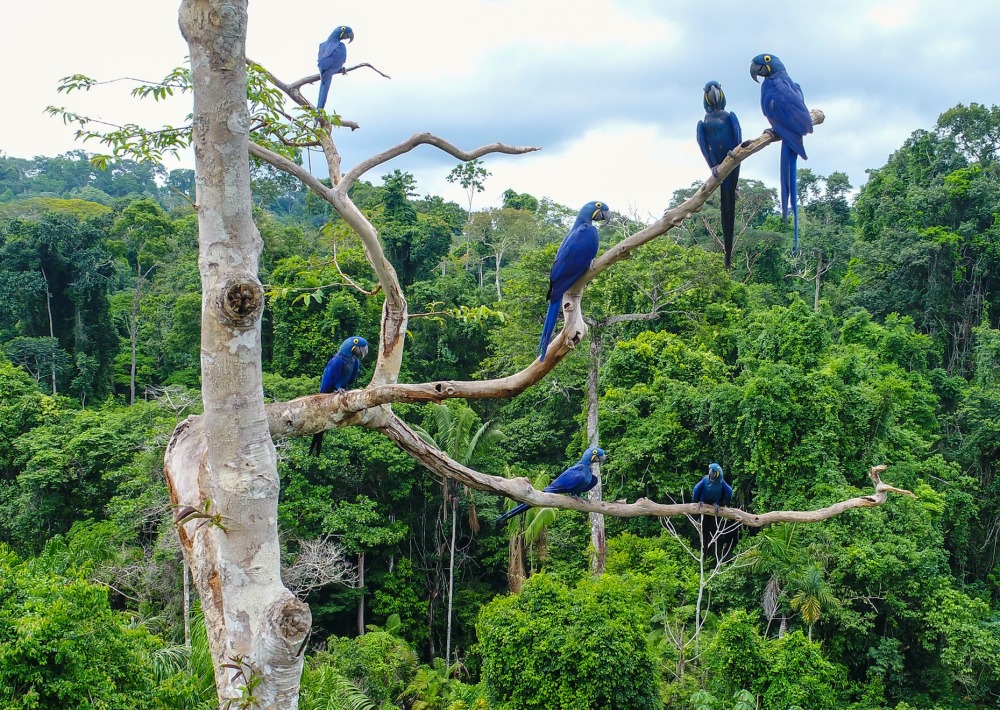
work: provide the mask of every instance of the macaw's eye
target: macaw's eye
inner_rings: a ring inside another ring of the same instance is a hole
[[[595,207],[599,209],[602,207],[602,203],[600,202],[596,202],[595,205]]]
[[[343,26],[340,28],[342,32],[347,28]]]
[[[354,344],[357,345],[359,341],[356,337],[353,341]]]
[[[765,55],[764,57],[764,61],[765,63],[769,63],[771,60],[771,56],[769,55]]]

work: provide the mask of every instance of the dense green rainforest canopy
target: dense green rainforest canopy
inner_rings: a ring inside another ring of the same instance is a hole
[[[585,293],[585,312],[596,319],[631,313],[656,315],[591,330],[600,348],[579,347],[537,386],[511,400],[396,407],[452,455],[489,474],[530,477],[540,488],[585,450],[587,373],[597,367],[604,498],[682,500],[715,460],[735,489],[734,504],[748,510],[807,510],[870,491],[869,467],[887,463],[885,481],[918,494],[813,524],[728,532],[721,563],[711,548],[701,557],[697,530],[687,519],[608,519],[606,572],[592,576],[589,519],[576,511],[529,513],[526,526],[492,524],[509,502],[439,481],[378,433],[356,428],[328,431],[321,458],[309,458],[307,438],[278,442],[286,580],[311,606],[314,622],[302,695],[302,708],[896,708],[986,708],[1000,703],[1000,565],[997,560],[1000,438],[1000,113],[974,104],[948,110],[935,127],[916,132],[857,190],[842,172],[822,176],[800,169],[801,253],[793,258],[771,187],[741,181],[733,271],[723,270],[717,196],[700,215],[602,274]],[[215,708],[214,680],[195,599],[185,621],[184,574],[162,471],[163,447],[178,420],[199,410],[199,284],[192,172],[119,161],[100,172],[78,151],[57,157],[0,159],[0,708]],[[512,373],[533,361],[544,314],[548,269],[578,207],[508,189],[502,207],[473,211],[420,192],[411,175],[397,171],[355,187],[351,196],[377,226],[413,311],[401,379],[482,378]],[[317,391],[324,364],[348,334],[377,341],[382,299],[357,240],[331,210],[288,178],[259,166],[254,173],[255,217],[265,242],[260,275],[269,293],[264,329],[265,397],[281,401]],[[640,226],[622,218],[601,230],[602,249]],[[446,662],[449,578],[454,577],[451,658]]]

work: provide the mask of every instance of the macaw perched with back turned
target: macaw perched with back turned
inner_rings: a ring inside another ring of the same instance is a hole
[[[761,88],[761,105],[763,113],[782,142],[780,161],[780,183],[782,214],[783,219],[787,219],[788,206],[790,202],[794,221],[794,242],[793,253],[798,253],[797,175],[796,170],[797,157],[808,159],[803,144],[803,136],[813,132],[813,122],[805,103],[801,87],[789,77],[782,62],[772,54],[760,54],[751,61],[750,74],[756,83],[759,77],[765,78]]]
[[[706,114],[704,120],[697,123],[697,139],[702,153],[713,172],[717,176],[716,168],[742,141],[741,127],[735,114],[725,110],[726,100],[720,84],[714,80],[705,84],[703,103]],[[740,168],[738,164],[722,183],[720,191],[722,227],[724,239],[724,265],[727,270],[731,269],[731,262],[734,234],[736,196]]]
[[[360,360],[368,354],[368,343],[365,338],[358,336],[351,336],[344,341],[335,355],[328,362],[321,377],[320,393],[328,394],[334,392],[343,393],[348,386],[357,378],[360,370]],[[308,454],[319,456],[325,431],[321,431],[314,434]]]
[[[559,246],[550,274],[550,283],[547,295],[549,304],[538,351],[539,360],[544,361],[547,348],[555,328],[561,308],[563,295],[587,270],[597,254],[599,240],[597,228],[591,222],[598,221],[606,225],[610,220],[610,209],[605,202],[597,201],[590,201],[581,209],[572,228]]]
[[[355,35],[349,26],[338,26],[330,35],[328,39],[319,45],[317,65],[320,71],[321,80],[317,105],[318,109],[324,109],[332,77],[335,73],[342,72],[346,62],[347,50],[343,40],[353,41]]]
[[[726,507],[731,503],[733,488],[724,480],[723,470],[718,463],[710,463],[708,472],[694,488],[692,501],[698,503],[699,511],[702,504],[714,505],[716,514],[718,514],[720,505]]]
[[[592,467],[594,463],[604,464],[607,456],[602,448],[593,447],[586,450],[578,463],[565,470],[543,490],[549,493],[562,493],[577,497],[593,488],[598,483],[599,478],[593,474]],[[497,518],[494,523],[499,524],[527,510],[532,506],[522,503]]]

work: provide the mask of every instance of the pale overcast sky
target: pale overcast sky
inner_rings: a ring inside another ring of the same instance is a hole
[[[486,157],[492,175],[475,206],[496,204],[507,187],[575,207],[595,198],[618,210],[658,216],[674,191],[708,175],[693,134],[702,115],[702,87],[708,79],[720,80],[748,138],[767,127],[759,107],[759,87],[749,76],[750,58],[763,51],[778,55],[804,91],[808,107],[824,109],[828,121],[805,140],[810,160],[799,164],[821,174],[844,170],[856,186],[917,128],[931,128],[940,112],[960,102],[1000,103],[998,9],[993,2],[896,0],[755,3],[694,0],[686,3],[648,0],[362,0],[351,4],[310,0],[251,0],[248,54],[287,82],[315,72],[316,49],[336,24],[350,24],[357,38],[348,48],[348,65],[368,61],[392,77],[390,81],[364,69],[334,79],[328,105],[363,127],[337,137],[346,167],[419,131],[431,131],[467,149],[495,141],[543,147],[541,152],[522,157]],[[132,101],[124,84],[100,87],[89,94],[57,95],[58,79],[79,72],[104,80],[124,76],[155,79],[182,62],[187,50],[176,23],[178,2],[131,0],[5,2],[0,17],[5,30],[0,55],[5,70],[4,110],[0,112],[0,151],[10,156],[54,155],[77,147],[70,128],[42,113],[52,103],[114,122],[179,123],[189,109],[187,97],[162,105]],[[415,173],[420,193],[440,194],[465,205],[464,193],[443,179],[457,161],[427,146],[365,176],[375,182],[395,167]],[[742,176],[777,185],[778,151],[772,148],[744,163]]]

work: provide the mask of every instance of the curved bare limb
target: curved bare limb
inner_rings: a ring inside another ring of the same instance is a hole
[[[537,147],[524,147],[510,146],[500,143],[495,143],[480,147],[472,151],[464,151],[451,143],[428,132],[414,134],[408,139],[384,151],[361,162],[353,168],[344,176],[340,189],[346,192],[360,176],[375,167],[412,150],[419,145],[432,145],[462,161],[469,161],[493,153],[511,154],[515,155],[529,153],[541,149]]]
[[[456,480],[472,488],[505,496],[534,506],[576,510],[620,517],[641,517],[645,516],[666,517],[682,515],[711,515],[729,519],[750,527],[756,527],[787,522],[818,522],[857,508],[876,507],[886,502],[889,492],[915,497],[912,492],[887,485],[881,481],[881,475],[886,469],[885,465],[873,466],[868,473],[875,489],[874,495],[861,496],[845,500],[823,508],[807,511],[773,511],[757,514],[723,506],[716,515],[713,505],[700,507],[695,503],[679,504],[662,504],[642,497],[633,503],[598,501],[543,492],[535,489],[528,478],[510,479],[483,474],[464,466],[425,442],[397,416],[392,415],[373,427],[380,431],[433,472],[443,477]]]
[[[764,132],[760,137],[742,143],[717,169],[719,176],[710,175],[696,193],[679,205],[666,211],[660,219],[637,233],[620,241],[595,260],[590,269],[565,295],[563,305],[564,327],[550,343],[544,363],[536,360],[519,372],[498,379],[469,381],[447,380],[418,383],[397,383],[395,379],[401,359],[402,334],[408,317],[398,301],[390,308],[388,294],[383,314],[383,329],[379,364],[369,387],[342,395],[313,395],[282,404],[282,411],[291,415],[274,435],[297,436],[312,434],[325,427],[312,428],[322,421],[313,416],[317,408],[327,416],[350,417],[371,408],[396,402],[410,403],[437,402],[452,398],[479,399],[514,397],[537,383],[583,340],[589,329],[581,310],[582,289],[592,279],[618,261],[628,257],[635,249],[670,230],[701,209],[711,194],[734,167],[776,140],[770,132]],[[339,192],[346,189],[347,175],[338,189],[328,188],[299,165],[262,147],[251,144],[251,153],[294,175],[336,207],[341,200],[353,207],[352,202]],[[374,228],[359,212],[351,218],[340,212],[365,242],[366,256],[370,243],[384,261]],[[822,123],[826,117],[821,110],[811,111],[815,125]],[[388,362],[383,363],[383,351],[392,355],[391,371]],[[407,143],[411,148],[419,143],[414,142],[417,134]],[[339,422],[331,418],[327,426],[338,426]],[[394,270],[392,284],[399,289]],[[381,284],[382,276],[376,268]]]

